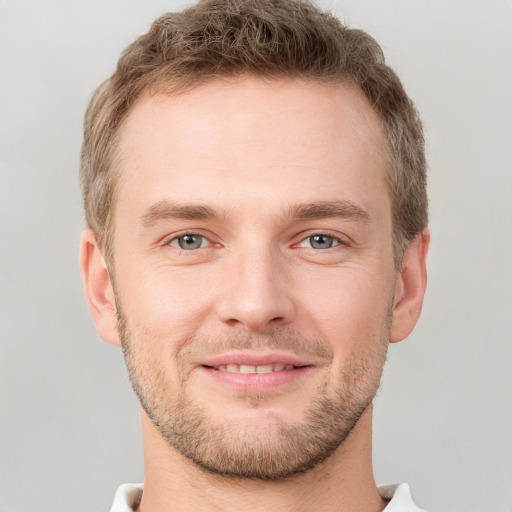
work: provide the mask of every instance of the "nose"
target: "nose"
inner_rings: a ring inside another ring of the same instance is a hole
[[[283,326],[292,322],[295,314],[295,303],[292,297],[292,284],[286,277],[287,273],[284,267],[284,263],[279,255],[273,254],[270,249],[258,251],[253,249],[235,254],[226,265],[226,274],[221,276],[222,282],[220,289],[221,293],[217,305],[217,311],[220,321],[232,327],[241,327],[254,332],[263,332],[274,327]]]

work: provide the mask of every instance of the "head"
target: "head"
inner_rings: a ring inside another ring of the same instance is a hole
[[[85,119],[80,173],[87,224],[96,234],[107,262],[112,263],[113,221],[117,179],[121,170],[117,153],[120,128],[138,100],[145,94],[160,92],[175,94],[198,87],[214,79],[248,75],[270,79],[296,78],[323,84],[351,84],[361,90],[377,115],[386,139],[387,183],[392,209],[395,265],[399,268],[404,249],[427,224],[426,166],[422,128],[418,114],[394,71],[386,65],[383,53],[377,42],[363,31],[346,27],[335,17],[319,10],[307,1],[291,0],[276,2],[269,0],[205,0],[183,12],[165,14],[154,22],[149,31],[129,46],[119,60],[116,72],[97,89],[90,103]]]
[[[336,19],[305,2],[227,1],[205,1],[182,13],[165,15],[123,53],[115,74],[96,93],[87,112],[82,163],[82,178],[88,227],[82,241],[82,266],[90,308],[101,337],[122,346],[132,382],[151,425],[172,450],[210,472],[239,477],[265,479],[285,478],[315,468],[337,452],[368,411],[378,387],[389,341],[399,341],[410,333],[419,315],[425,285],[426,227],[425,166],[420,122],[396,75],[385,64],[379,47],[368,35],[342,26]]]

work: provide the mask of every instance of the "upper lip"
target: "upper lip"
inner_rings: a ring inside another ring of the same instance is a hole
[[[274,364],[292,365],[296,367],[311,366],[311,362],[301,358],[297,355],[281,352],[266,352],[234,351],[236,352],[225,353],[210,357],[200,362],[201,366],[217,367],[218,366],[232,364],[258,366]]]

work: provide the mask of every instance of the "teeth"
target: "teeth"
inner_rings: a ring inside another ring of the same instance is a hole
[[[220,365],[214,368],[220,371],[225,371],[233,373],[251,374],[254,373],[264,373],[279,372],[285,370],[291,370],[295,368],[292,364],[275,364],[259,365],[260,366],[248,365],[243,365],[234,364]]]
[[[274,371],[272,365],[261,365],[256,367],[256,372],[259,373],[270,373]]]

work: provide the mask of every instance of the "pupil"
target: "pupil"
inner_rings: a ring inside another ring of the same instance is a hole
[[[325,235],[314,235],[312,238],[311,244],[313,248],[320,249],[324,249],[332,247],[333,243],[333,238]]]
[[[180,237],[178,241],[180,247],[183,249],[187,250],[199,248],[201,246],[202,238],[201,236],[193,235],[185,235],[181,237]]]

